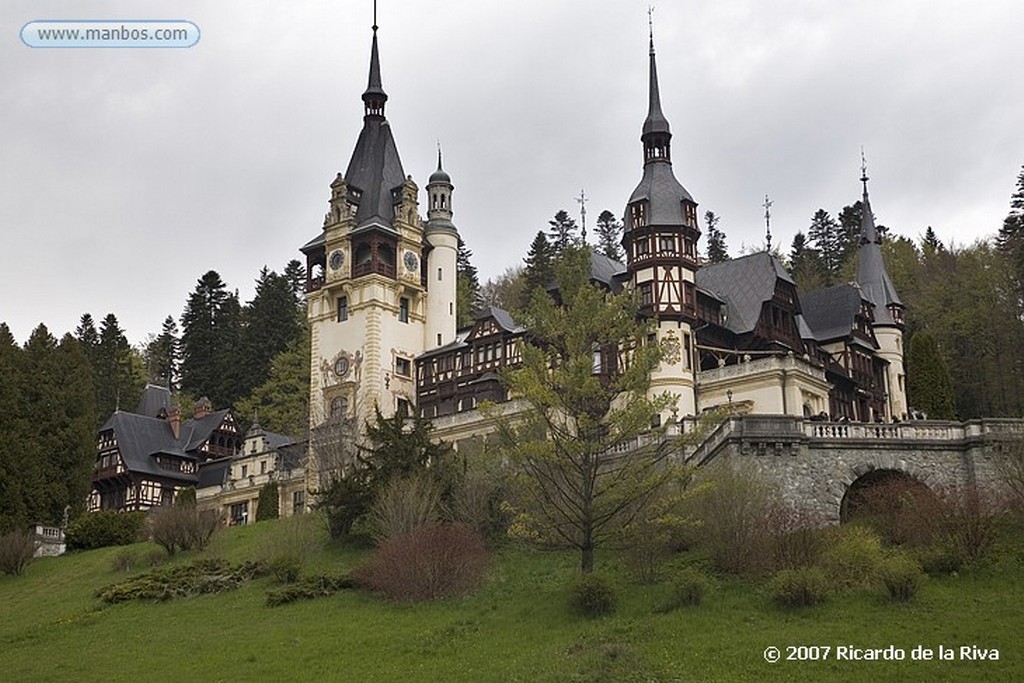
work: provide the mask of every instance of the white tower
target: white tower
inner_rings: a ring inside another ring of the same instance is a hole
[[[452,221],[452,192],[454,188],[449,175],[442,168],[441,148],[438,148],[438,168],[430,177],[426,187],[428,198],[428,220],[425,231],[425,237],[429,247],[427,255],[426,284],[428,290],[424,347],[429,350],[449,343],[455,340],[457,324],[456,311],[456,266],[459,241],[459,235]]]

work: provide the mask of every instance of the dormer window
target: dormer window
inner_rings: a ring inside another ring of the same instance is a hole
[[[631,223],[634,228],[646,226],[647,222],[646,202],[641,201],[633,204],[630,208]]]

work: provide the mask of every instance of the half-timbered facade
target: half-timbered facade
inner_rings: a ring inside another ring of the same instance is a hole
[[[197,402],[193,419],[181,422],[179,409],[171,403],[170,393],[166,388],[148,385],[135,412],[116,411],[99,430],[92,490],[89,500],[89,510],[137,511],[171,504],[178,491],[196,485],[201,467],[212,459],[233,455],[241,448],[242,438],[236,419],[230,410],[213,411],[207,398]]]

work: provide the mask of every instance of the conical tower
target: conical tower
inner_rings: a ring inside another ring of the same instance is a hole
[[[427,259],[427,285],[429,292],[427,310],[426,336],[424,342],[424,348],[429,349],[445,345],[455,340],[457,324],[456,313],[456,269],[459,239],[458,231],[453,223],[452,194],[454,187],[448,174],[443,170],[441,150],[439,145],[437,170],[431,175],[426,187],[428,198],[428,220],[425,231],[425,237],[429,247]]]
[[[876,227],[870,203],[867,183],[866,166],[862,158],[862,170],[861,181],[863,186],[861,228],[857,280],[863,295],[874,307],[874,332],[879,344],[879,356],[888,362],[886,385],[888,420],[894,417],[905,419],[908,412],[906,392],[903,337],[904,323],[904,307],[886,270],[882,256],[880,235]]]

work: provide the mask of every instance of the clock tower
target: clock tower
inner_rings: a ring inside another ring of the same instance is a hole
[[[373,28],[368,85],[362,96],[364,107],[363,125],[347,168],[331,182],[329,208],[320,234],[301,248],[307,258],[307,305],[311,336],[310,426],[313,430],[326,423],[347,421],[360,427],[373,418],[375,407],[386,417],[399,413],[411,413],[415,397],[414,358],[426,349],[428,261],[433,244],[425,239],[423,224],[418,213],[418,187],[404,172],[385,111],[387,96],[382,87],[376,24]],[[441,273],[442,280],[455,278],[454,270]],[[446,344],[455,335],[442,334]]]

